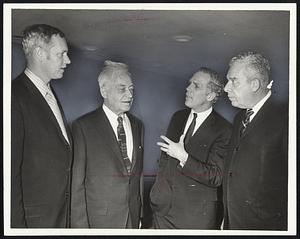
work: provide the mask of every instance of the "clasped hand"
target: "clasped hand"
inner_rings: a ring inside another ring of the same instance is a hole
[[[184,140],[184,135],[182,135],[178,143],[174,142],[165,136],[161,136],[159,137],[165,141],[166,142],[157,142],[157,145],[159,145],[161,150],[165,152],[168,155],[178,160],[182,163],[184,164],[186,161],[188,157],[188,153],[185,151],[184,147],[183,138]]]

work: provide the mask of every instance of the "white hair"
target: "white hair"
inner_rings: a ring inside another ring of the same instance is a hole
[[[118,62],[114,62],[109,60],[106,60],[104,63],[104,67],[98,77],[98,80],[100,87],[104,86],[108,81],[112,81],[123,75],[131,76],[130,72],[128,71],[128,67],[126,64]]]

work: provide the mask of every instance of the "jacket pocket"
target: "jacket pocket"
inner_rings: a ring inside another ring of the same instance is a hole
[[[89,214],[93,217],[102,216],[107,215],[108,207],[107,208],[107,203],[103,203],[102,205],[91,205],[89,208]]]
[[[170,186],[166,180],[162,178],[158,178],[158,179],[154,184],[151,190],[150,195],[150,204],[153,211],[154,212],[161,216],[166,215],[169,211],[171,209],[172,203],[172,190]]]
[[[24,208],[25,212],[25,216],[26,222],[28,227],[33,228],[38,227],[42,227],[41,222],[42,224],[42,213],[44,205],[35,205],[31,206],[25,206]]]

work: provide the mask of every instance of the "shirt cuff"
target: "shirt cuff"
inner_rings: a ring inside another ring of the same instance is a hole
[[[186,164],[188,157],[188,156],[183,160],[179,162],[181,163],[179,163],[181,167],[184,167],[185,163]]]

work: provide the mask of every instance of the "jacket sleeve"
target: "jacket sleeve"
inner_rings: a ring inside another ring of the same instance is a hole
[[[143,166],[142,167],[142,171],[139,173],[141,174],[140,177],[140,189],[141,205],[141,209],[140,218],[143,218],[144,216],[144,197],[143,199],[144,193],[144,181]],[[144,148],[144,128],[142,124],[141,126],[141,144],[143,150]],[[143,164],[143,157],[142,159],[141,158]],[[144,151],[143,152],[144,154]]]
[[[195,155],[189,153],[188,158],[185,164],[182,169],[182,173],[188,177],[192,178],[197,181],[211,187],[217,187],[221,185],[223,176],[224,161],[228,151],[228,146],[230,139],[231,134],[231,130],[229,128],[223,130],[215,139],[211,145],[199,145],[199,147],[209,147],[208,152],[209,153],[205,153],[205,148],[202,154]]]
[[[173,134],[173,133],[178,131],[176,123],[175,125],[176,112],[172,117],[169,124],[167,129],[166,136],[170,139],[174,141],[175,140]],[[165,152],[161,151],[161,153],[158,165],[158,174],[163,173],[164,169],[168,162],[168,161],[171,157],[166,154]]]
[[[24,141],[24,122],[20,106],[17,101],[17,100],[12,93],[11,119],[11,228],[25,228],[27,227],[25,218],[25,214],[23,201],[22,182],[22,165],[23,161]]]
[[[72,127],[73,138],[74,142],[74,158],[72,170],[73,174],[72,179],[72,185],[71,208],[71,228],[89,228],[89,224],[87,211],[86,196],[85,180],[86,176],[86,143],[85,139],[80,123],[75,122]]]

